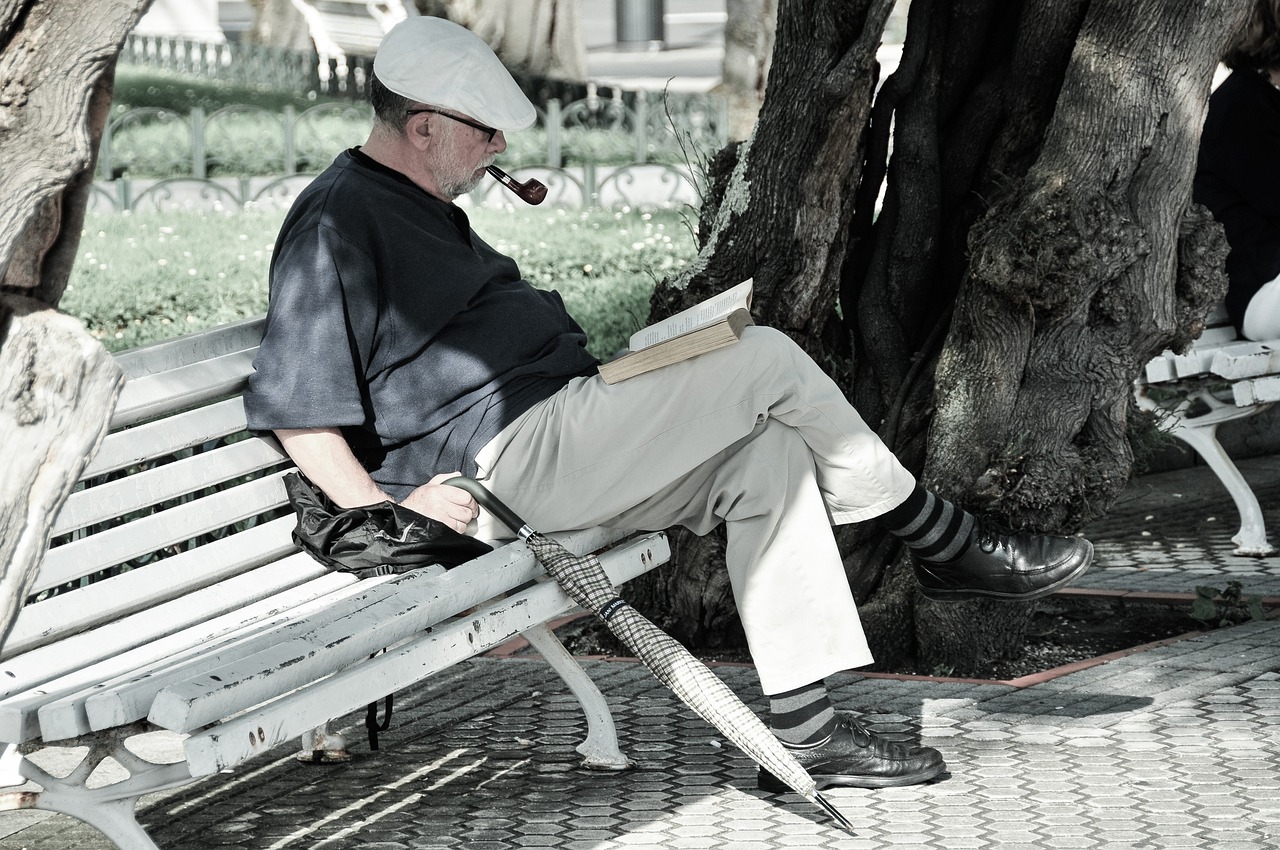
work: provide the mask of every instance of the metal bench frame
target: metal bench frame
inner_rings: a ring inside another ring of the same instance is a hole
[[[578,748],[586,767],[618,771],[632,764],[620,751],[610,710],[599,690],[551,632],[547,622],[575,609],[573,603],[545,574],[523,543],[513,542],[449,571],[437,567],[363,581],[327,570],[297,550],[289,537],[294,523],[280,478],[293,467],[274,439],[246,433],[241,395],[264,325],[259,318],[117,355],[127,379],[108,436],[60,513],[34,592],[0,653],[0,788],[0,809],[33,808],[67,813],[97,828],[122,849],[158,848],[135,818],[138,797],[216,774],[291,740],[302,739],[302,760],[341,760],[350,756],[328,722],[522,634],[564,680],[584,708],[589,734]],[[597,551],[615,585],[669,560],[665,535],[591,529],[558,536],[574,552]],[[151,763],[125,746],[130,737],[160,728],[181,734],[185,760],[174,764]],[[48,746],[89,748],[70,776],[53,777],[25,756]],[[108,757],[129,773],[127,779],[101,787],[89,777]]]
[[[1259,500],[1217,438],[1218,426],[1263,412],[1280,399],[1280,340],[1255,342],[1239,338],[1221,304],[1208,318],[1208,327],[1186,352],[1179,354],[1167,350],[1149,362],[1134,387],[1138,406],[1159,416],[1161,428],[1189,445],[1210,467],[1231,495],[1241,519],[1241,527],[1232,540],[1238,545],[1233,554],[1262,558],[1278,552],[1268,539]]]

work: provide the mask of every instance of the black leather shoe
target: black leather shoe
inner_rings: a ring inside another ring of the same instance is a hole
[[[838,716],[837,729],[826,742],[806,748],[788,748],[815,781],[819,789],[831,786],[847,786],[863,788],[879,788],[917,784],[932,780],[946,771],[944,760],[938,750],[890,741],[871,732],[852,716],[843,713]],[[758,787],[763,791],[781,793],[792,789],[762,767],[758,773]]]
[[[1000,534],[978,519],[969,548],[957,560],[944,564],[916,561],[915,570],[922,594],[931,599],[949,601],[979,598],[990,598],[1009,601],[1030,601],[1055,592],[1083,574],[1092,563],[1093,547],[1088,540],[1078,537],[1065,537],[1020,533],[1010,535]]]

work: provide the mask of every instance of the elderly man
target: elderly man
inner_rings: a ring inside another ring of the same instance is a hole
[[[485,43],[463,28],[433,17],[403,21],[383,40],[370,83],[376,122],[364,146],[345,152],[301,194],[283,225],[272,260],[269,323],[245,400],[251,427],[275,431],[296,465],[340,507],[391,500],[456,527],[495,531],[469,494],[441,483],[458,470],[478,478],[536,527],[565,530],[601,524],[653,530],[681,524],[699,534],[727,524],[727,569],[763,690],[770,698],[772,728],[821,785],[880,787],[929,781],[946,770],[937,750],[885,741],[830,704],[824,677],[872,662],[830,526],[878,518],[914,552],[920,590],[930,598],[1031,600],[1064,586],[1088,568],[1093,547],[1083,538],[996,534],[968,514],[923,489],[861,419],[832,381],[787,336],[765,327],[748,328],[738,344],[610,386],[599,379],[582,330],[556,295],[525,283],[515,263],[481,240],[454,199],[476,187],[512,132],[531,126],[536,111]],[[784,790],[774,777],[762,771],[761,788]]]

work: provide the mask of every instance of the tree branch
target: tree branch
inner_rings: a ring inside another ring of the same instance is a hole
[[[865,85],[876,58],[877,50],[882,40],[885,26],[896,0],[873,0],[866,14],[862,32],[824,82],[824,95],[832,99],[845,99],[856,85]]]

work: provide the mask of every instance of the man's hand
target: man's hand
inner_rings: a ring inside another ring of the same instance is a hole
[[[400,504],[418,513],[441,522],[459,532],[464,532],[471,521],[479,515],[479,506],[473,497],[464,490],[442,484],[446,480],[458,476],[458,472],[436,475],[426,483],[413,490]]]

